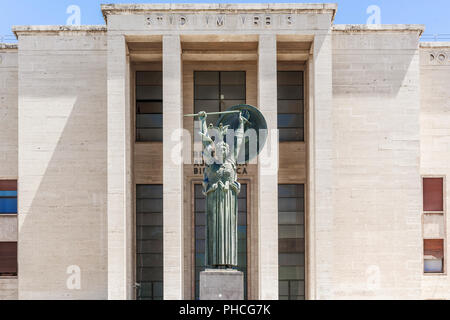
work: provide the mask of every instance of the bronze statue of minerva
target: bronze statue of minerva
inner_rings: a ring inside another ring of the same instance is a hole
[[[248,143],[248,137],[245,141],[245,130],[252,127],[252,121],[254,114],[260,128],[262,119],[263,127],[267,128],[264,118],[256,108],[248,105],[241,105],[230,108],[231,111],[219,112],[208,114],[222,114],[215,128],[211,123],[208,127],[206,123],[208,113],[203,111],[191,116],[197,116],[201,123],[201,129],[200,133],[203,147],[203,156],[206,166],[204,173],[203,188],[203,193],[206,197],[206,253],[205,257],[207,266],[214,268],[230,268],[238,266],[237,255],[238,239],[237,235],[238,213],[238,196],[241,187],[237,175],[238,158],[242,148]],[[223,126],[222,120],[228,125]],[[231,125],[231,131],[231,138],[229,131]],[[211,135],[212,131],[216,134]]]

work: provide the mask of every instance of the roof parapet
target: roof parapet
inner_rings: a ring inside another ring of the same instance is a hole
[[[79,26],[67,25],[38,25],[36,26],[13,26],[12,29],[13,33],[16,35],[17,39],[19,35],[26,35],[38,33],[49,34],[75,33],[79,33],[83,34],[90,33],[104,33],[107,31],[107,27],[104,25],[83,25]]]
[[[0,50],[17,50],[18,48],[18,47],[17,43],[0,43]]]
[[[338,25],[333,25],[332,30],[335,32],[353,33],[360,32],[418,32],[420,37],[425,30],[425,26],[420,24],[336,24]]]
[[[332,20],[333,22],[337,11],[337,4],[333,3],[272,3],[266,4],[244,3],[226,4],[218,3],[214,4],[200,3],[193,4],[183,3],[167,3],[163,4],[105,4],[101,5],[101,9],[106,22],[108,15],[130,14],[142,14],[156,12],[191,12],[208,11],[231,12],[229,13],[266,12],[292,13],[301,11],[308,12],[323,13],[328,12],[332,12]]]

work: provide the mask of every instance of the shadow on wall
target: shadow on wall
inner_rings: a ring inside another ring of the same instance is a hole
[[[88,53],[79,51],[70,55],[36,55],[31,58],[40,72],[24,69],[22,76],[30,77],[20,88],[22,94],[19,119],[20,135],[19,190],[24,192],[19,197],[19,299],[107,299],[107,293],[107,113],[106,96],[106,54],[96,52]]]
[[[333,208],[333,256],[334,294],[344,299],[349,298],[420,298],[422,266],[421,237],[421,195],[419,162],[420,158],[420,74],[418,32],[375,32],[351,34],[338,32],[333,38]]]

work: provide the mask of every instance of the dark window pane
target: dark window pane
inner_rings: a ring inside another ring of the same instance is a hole
[[[246,98],[245,95],[246,93],[245,86],[239,85],[221,85],[220,99],[233,100],[243,100]]]
[[[136,99],[139,100],[162,100],[162,86],[137,86],[136,89]]]
[[[277,74],[277,81],[278,85],[294,85],[299,86],[303,85],[303,72],[301,71],[279,71]]]
[[[294,85],[279,85],[278,88],[278,99],[281,100],[287,99],[298,100],[302,100],[303,98],[303,87]]]
[[[304,239],[288,239],[280,238],[279,241],[279,253],[302,252],[304,252]]]
[[[303,114],[304,110],[304,101],[302,100],[278,100],[278,113],[281,114],[294,114],[296,113]]]
[[[158,71],[139,71],[137,72],[136,73],[136,85],[141,86],[149,85],[158,86],[162,86],[162,72]]]
[[[286,212],[297,212],[302,211],[304,200],[303,198],[279,198],[278,203],[278,207],[279,211]]]
[[[158,240],[142,240],[137,242],[137,253],[161,253],[163,249],[163,243],[162,239]]]
[[[240,99],[242,100],[223,100],[219,103],[221,103],[221,111],[225,111],[231,107],[242,104],[244,104],[246,103],[245,99]]]
[[[156,101],[158,102],[137,102],[137,113],[139,114],[154,113],[158,113],[162,114],[162,102],[160,101]]]
[[[163,198],[163,185],[137,185],[136,190],[136,280],[139,285],[136,290],[137,300],[152,299],[163,299],[163,294],[162,290],[163,286],[163,216],[162,212]]]
[[[279,269],[279,280],[288,280],[295,279],[304,280],[304,267],[296,266],[298,267],[286,266],[280,266]]]
[[[141,213],[151,213],[162,212],[162,209],[163,203],[162,199],[154,199],[148,198],[150,199],[144,199],[140,198],[136,200],[136,212]]]
[[[281,184],[279,185],[278,186],[278,196],[281,198],[303,198],[304,189],[304,185],[297,185],[299,184],[293,185],[287,185]]]
[[[304,275],[305,257],[304,253],[305,249],[304,234],[304,185],[278,185],[278,205],[279,209],[278,216],[278,235],[279,239],[278,246],[279,276],[280,286],[279,297],[286,297],[291,300],[296,300],[304,297]]]
[[[210,112],[219,112],[220,110],[220,101],[218,100],[195,100],[194,105],[195,112],[197,113],[201,111]],[[207,121],[209,121],[209,117],[208,116]]]
[[[17,181],[15,180],[0,180],[0,190],[3,191],[17,191]]]
[[[280,142],[287,141],[303,141],[304,139],[304,128],[280,128],[279,131],[279,140]]]
[[[196,85],[219,85],[219,72],[217,71],[197,71],[195,72],[194,73],[194,81]]]
[[[162,226],[163,224],[163,214],[161,213],[154,213],[150,214],[144,213],[137,213],[136,216],[137,221],[137,225],[142,226]]]
[[[17,276],[17,242],[0,242],[0,276]]]
[[[195,99],[209,99],[207,100],[219,99],[219,86],[217,85],[195,85]]]
[[[163,189],[162,185],[137,185],[136,188],[136,197],[139,199],[150,199],[148,198],[155,199],[162,199],[163,193]]]
[[[163,122],[163,115],[161,114],[138,114],[136,118],[136,126],[141,129],[142,128],[162,128]]]
[[[423,207],[424,211],[443,211],[443,178],[423,178]]]
[[[290,266],[304,266],[304,254],[302,253],[280,253],[279,256],[279,265]]]
[[[144,267],[162,267],[163,265],[163,258],[162,254],[137,254],[137,258],[136,260],[137,266],[141,268]]]
[[[241,71],[226,71],[224,72],[220,72],[220,80],[222,85],[241,85],[245,86],[246,82],[246,73]]]
[[[297,296],[304,296],[305,292],[305,282],[303,281],[290,281],[290,295]]]
[[[443,259],[425,259],[424,262],[424,272],[427,273],[443,273]]]
[[[439,259],[443,258],[443,247],[444,247],[443,243],[443,239],[425,239],[424,242],[424,254],[425,256],[429,256],[430,258]]]
[[[301,114],[278,114],[278,128],[303,128],[304,124],[303,119],[303,115]]]
[[[302,238],[304,238],[304,229],[303,225],[280,225],[279,228],[279,239]]]
[[[279,215],[278,223],[281,225],[303,225],[304,223],[304,213],[302,212],[281,212],[280,210]]]
[[[11,214],[17,213],[17,199],[16,197],[12,198],[8,198],[0,197],[0,214],[6,214],[4,213]]]
[[[138,226],[136,229],[136,235],[138,240],[158,239],[162,239],[163,230],[162,226]]]
[[[143,268],[137,268],[137,273],[136,277],[138,282],[145,281],[161,281],[163,278],[163,268],[161,267],[147,267]]]
[[[153,128],[139,129],[138,127],[137,132],[136,141],[141,142],[145,141],[162,142],[163,140],[163,129],[161,128]]]

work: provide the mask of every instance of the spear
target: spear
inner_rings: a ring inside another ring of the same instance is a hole
[[[232,111],[216,112],[205,113],[207,114],[205,115],[211,115],[226,114],[239,113],[242,111],[238,110],[234,110]],[[194,117],[199,116],[199,113],[195,114],[187,114],[183,116],[185,117]]]

